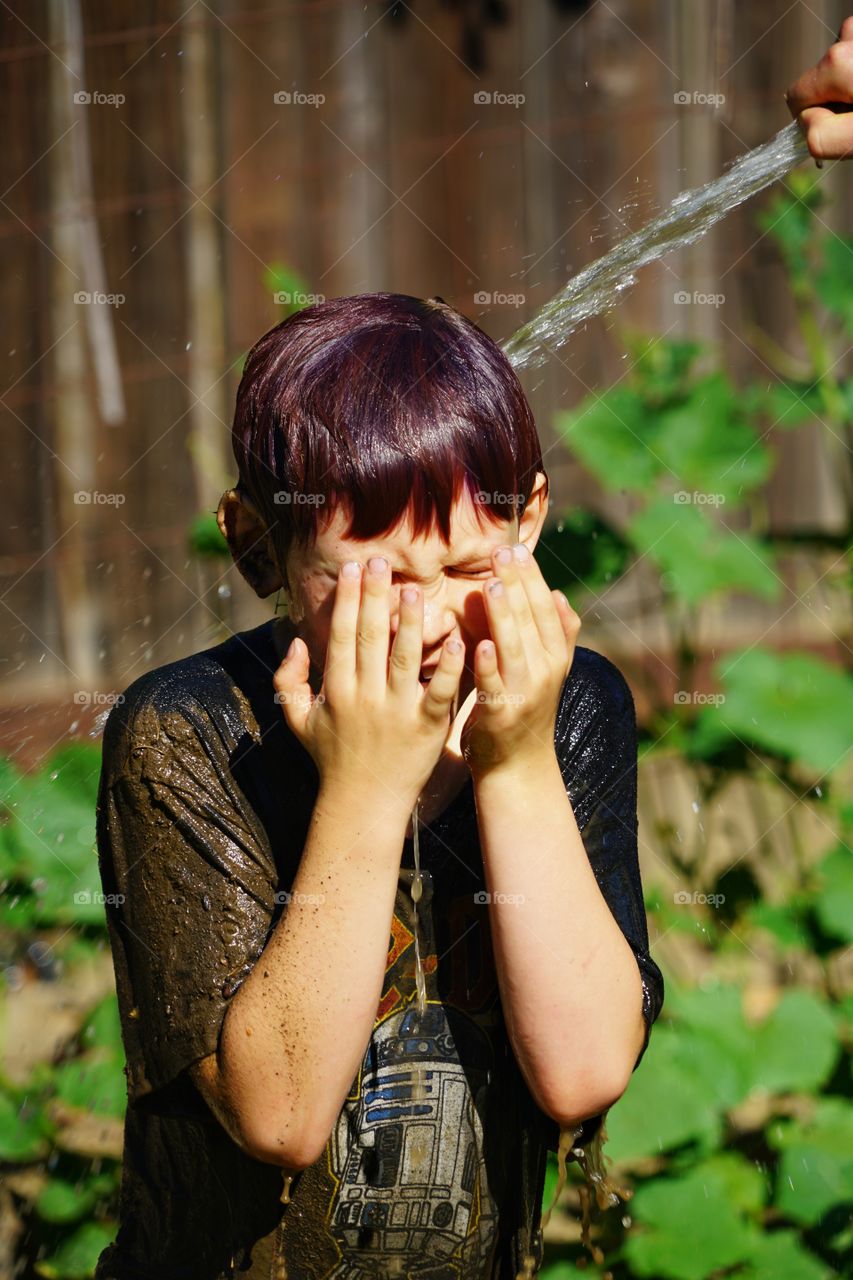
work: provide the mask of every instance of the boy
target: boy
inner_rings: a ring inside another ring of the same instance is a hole
[[[546,517],[548,484],[534,423],[518,380],[499,348],[478,328],[440,301],[377,293],[333,300],[293,315],[254,345],[239,387],[233,437],[240,484],[222,497],[217,517],[241,572],[261,598],[284,590],[290,614],[136,679],[105,725],[97,842],[107,910],[127,1061],[128,1095],[119,1236],[100,1258],[96,1279],[219,1280],[223,1277],[509,1277],[542,1258],[539,1216],[546,1155],[565,1130],[585,1145],[641,1060],[663,999],[663,979],[649,952],[636,849],[636,737],[631,693],[612,663],[575,643],[579,622],[561,594],[547,589],[531,555]]]

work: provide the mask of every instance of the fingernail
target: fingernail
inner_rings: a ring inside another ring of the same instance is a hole
[[[383,556],[374,556],[369,559],[368,563],[370,571],[375,574],[382,574],[387,567],[388,562]]]
[[[417,601],[418,595],[417,590],[412,587],[405,587],[401,593],[402,599],[409,603],[413,603]]]
[[[342,570],[343,575],[349,578],[355,578],[359,576],[360,566],[357,562],[350,561],[344,564]]]
[[[512,559],[512,550],[508,547],[501,547],[496,554],[497,561],[502,564],[509,564]]]
[[[502,595],[504,590],[502,581],[497,580],[491,583],[488,589],[491,595],[496,596]]]
[[[523,544],[516,544],[514,548],[513,548],[516,561],[520,563],[527,563],[531,557],[528,548]]]
[[[458,653],[461,650],[462,646],[461,642],[457,639],[452,639],[447,642],[446,647],[448,651],[454,654]]]
[[[285,656],[286,660],[290,658],[294,650],[295,640],[292,640],[286,652]]]

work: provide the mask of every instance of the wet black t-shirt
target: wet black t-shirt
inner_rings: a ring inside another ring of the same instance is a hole
[[[416,992],[411,839],[404,844],[381,999],[363,1061],[321,1159],[295,1177],[285,1204],[281,1168],[251,1159],[230,1139],[195,1088],[185,1068],[216,1050],[228,1003],[257,961],[284,910],[305,842],[319,782],[314,762],[288,728],[272,687],[281,638],[273,621],[136,679],[112,710],[105,727],[97,822],[99,859],[113,958],[127,1064],[128,1102],[125,1121],[119,1233],[99,1261],[95,1280],[220,1280],[231,1275],[297,1280],[356,1280],[396,1275],[419,1280],[493,1280],[514,1277],[526,1252],[541,1258],[540,1208],[547,1149],[557,1149],[558,1128],[533,1102],[512,1052],[504,1025],[490,938],[488,905],[471,779],[419,836],[423,887],[417,920],[427,1002],[420,1015]],[[579,646],[561,694],[555,741],[561,771],[598,885],[636,956],[643,982],[646,1040],[663,1001],[663,978],[650,953],[637,857],[635,716],[629,688],[618,670],[601,655]],[[585,1123],[581,1144],[597,1129],[600,1117]]]

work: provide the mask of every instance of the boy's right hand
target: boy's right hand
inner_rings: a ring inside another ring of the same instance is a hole
[[[315,698],[309,682],[309,652],[303,639],[297,637],[272,679],[288,725],[316,761],[322,787],[339,789],[351,799],[374,797],[382,809],[395,811],[402,820],[408,816],[441,755],[450,727],[450,713],[464,667],[464,646],[459,639],[445,641],[436,671],[426,687],[418,679],[422,661],[423,595],[417,588],[404,588],[400,600],[399,624],[389,656],[391,578],[388,563],[379,572],[356,565],[355,577],[340,571],[331,618],[323,686]]]

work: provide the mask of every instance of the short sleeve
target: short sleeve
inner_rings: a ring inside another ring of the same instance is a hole
[[[556,746],[562,772],[588,858],[600,889],[635,956],[642,980],[645,1039],[634,1066],[635,1071],[648,1046],[652,1026],[661,1011],[664,995],[664,976],[651,956],[638,857],[637,782],[637,738],[635,708],[631,692],[622,674],[610,661],[590,649],[578,648],[561,700],[557,723]]]
[[[277,887],[274,862],[266,833],[234,779],[230,765],[231,745],[209,709],[187,694],[173,707],[163,707],[154,696],[135,696],[113,709],[106,723],[97,815],[97,842],[127,1064],[128,1097],[131,1104],[170,1085],[188,1065],[215,1051],[229,1001],[260,955],[267,940]]]

